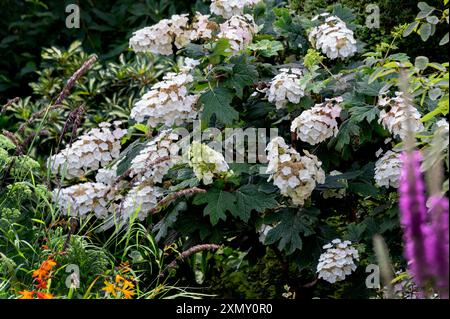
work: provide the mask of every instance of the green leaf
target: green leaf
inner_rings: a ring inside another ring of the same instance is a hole
[[[349,190],[354,193],[358,194],[365,197],[368,196],[376,196],[378,193],[378,188],[377,188],[373,185],[368,183],[356,182],[358,183],[353,183],[349,184]]]
[[[228,39],[222,38],[218,40],[217,41],[214,46],[211,54],[209,57],[210,63],[214,65],[218,64],[221,60],[221,57],[225,57],[230,55],[229,50],[230,46],[230,42]]]
[[[193,204],[197,205],[208,204],[204,209],[204,216],[209,216],[212,225],[215,226],[221,220],[226,220],[226,211],[230,211],[234,214],[236,214],[235,196],[231,193],[213,188],[208,191],[209,192],[197,194],[194,199]]]
[[[428,113],[421,118],[421,122],[426,122],[437,116],[442,114],[442,115],[446,116],[449,112],[449,95],[447,94],[439,100],[437,107],[432,111]]]
[[[294,18],[291,13],[287,8],[274,8],[273,11],[276,16],[276,20],[273,24],[275,31],[282,36],[288,39],[289,43],[292,48],[300,48],[305,49],[307,46],[307,40],[304,36],[305,32],[304,27],[302,21],[299,20],[298,15]]]
[[[203,94],[200,98],[200,102],[204,107],[202,118],[204,122],[208,124],[213,114],[215,114],[218,121],[223,124],[228,125],[232,124],[236,120],[238,119],[239,113],[230,106],[233,98],[233,94],[231,90],[223,87],[217,87]]]
[[[429,61],[429,59],[427,57],[423,56],[417,56],[415,60],[415,67],[416,67],[420,70],[425,70],[427,68]]]
[[[439,44],[441,46],[447,44],[449,41],[449,33],[447,33],[441,40]]]
[[[131,163],[134,158],[139,154],[141,150],[145,147],[146,143],[141,142],[138,140],[134,142],[123,152],[125,156],[118,164],[116,173],[118,177],[119,176],[123,174],[131,167]]]
[[[443,93],[441,89],[438,87],[436,87],[428,92],[428,94],[430,98],[432,101],[436,101]]]
[[[333,15],[338,17],[342,20],[348,25],[350,24],[350,26],[355,19],[355,15],[354,15],[352,10],[349,8],[340,4],[335,4],[333,7],[333,11],[332,13]]]
[[[257,67],[248,59],[246,55],[241,55],[230,58],[230,62],[233,66],[232,69],[232,73],[231,77],[227,81],[227,86],[230,88],[234,88],[238,97],[241,98],[243,97],[243,92],[245,87],[254,84],[258,76]]]
[[[138,123],[133,126],[136,130],[137,130],[144,133],[145,134],[147,134],[149,130],[149,129],[146,125],[139,123]]]
[[[440,71],[444,72],[446,71],[446,67],[441,64],[433,62],[431,63],[429,63],[428,66]]]
[[[279,51],[285,50],[283,44],[279,41],[264,39],[262,40],[257,42],[249,45],[248,49],[255,51],[261,54],[262,56],[267,57],[277,56]]]
[[[428,23],[423,23],[419,30],[420,37],[421,36],[422,41],[427,41],[430,36],[432,32],[432,25]]]
[[[297,250],[301,250],[303,243],[300,234],[307,236],[313,235],[315,233],[314,228],[318,220],[317,216],[320,212],[316,209],[308,209],[310,210],[303,209],[299,210],[289,209],[283,209],[266,217],[265,223],[276,223],[276,226],[268,232],[265,242],[265,244],[271,245],[277,242],[279,250],[284,250],[289,255]]]
[[[359,224],[352,223],[347,226],[347,233],[345,238],[353,242],[359,242],[361,239],[362,234],[363,234],[366,229],[367,225],[363,223],[357,223]]]
[[[205,56],[205,51],[202,45],[190,43],[183,49],[183,51],[187,57],[194,59],[199,59]]]
[[[427,22],[433,25],[435,25],[439,23],[439,18],[435,16],[428,16],[426,19]]]
[[[184,202],[180,202],[173,208],[172,208],[170,212],[165,215],[163,219],[156,224],[153,228],[152,232],[154,233],[157,232],[155,239],[158,242],[167,235],[169,228],[173,226],[177,220],[178,218],[179,213],[183,211],[186,211],[187,207],[187,206],[186,202],[182,201]]]
[[[418,5],[418,7],[421,11],[418,16],[418,18],[423,18],[431,14],[435,9],[435,8],[430,6],[425,2],[419,2]]]
[[[389,56],[389,59],[404,63],[406,68],[407,66],[408,68],[408,63],[410,64],[409,60],[409,56],[407,54],[403,53],[397,53]]]
[[[380,81],[374,81],[370,83],[368,83],[368,78],[365,78],[365,80],[357,83],[356,87],[356,91],[361,94],[369,96],[377,97],[379,96],[381,91],[385,85],[386,84]]]
[[[359,126],[354,123],[354,122],[350,120],[346,120],[341,126],[339,129],[339,133],[336,137],[337,142],[335,147],[337,151],[342,151],[344,147],[345,146],[349,144],[350,144],[351,138],[351,137],[359,134],[360,130]]]
[[[389,68],[387,69],[383,67],[380,67],[372,73],[369,79],[368,83],[370,84],[372,83],[379,78],[382,77],[386,76],[393,73],[395,73],[398,71],[394,68]]]
[[[257,185],[244,185],[236,191],[235,195],[237,200],[237,210],[236,208],[237,216],[235,217],[240,217],[243,221],[247,222],[251,215],[252,210],[254,210],[261,213],[268,209],[275,207],[277,205],[277,201],[275,199],[275,194],[268,195],[263,193],[259,191]]]
[[[351,120],[357,122],[357,123],[361,122],[365,119],[369,124],[376,118],[377,118],[380,112],[380,111],[377,107],[373,106],[364,106],[360,107],[354,107],[349,110],[351,114]]]
[[[415,21],[410,24],[409,25],[404,31],[403,33],[403,37],[407,37],[409,35],[414,31],[415,31],[420,23],[419,21]]]

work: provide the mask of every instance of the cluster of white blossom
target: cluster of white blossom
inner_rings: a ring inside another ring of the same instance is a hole
[[[351,274],[357,267],[354,260],[359,260],[359,255],[357,250],[351,246],[351,241],[345,241],[343,242],[339,239],[334,239],[332,242],[322,247],[327,250],[321,254],[317,268],[318,277],[330,283],[333,283],[344,280],[346,276]]]
[[[384,186],[387,188],[391,187],[398,188],[399,186],[399,181],[402,164],[402,162],[400,158],[400,154],[389,150],[382,157],[378,159],[375,165],[375,173],[374,177],[376,185],[380,187]]]
[[[385,96],[381,96],[379,99],[378,105],[384,109],[380,111],[379,122],[380,123],[396,137],[403,139],[407,136],[409,130],[416,133],[424,130],[424,124],[420,121],[421,115],[418,110],[404,99],[402,92],[396,92],[396,97],[392,98]],[[385,110],[386,107],[390,109]]]
[[[95,177],[97,183],[102,183],[110,188],[108,196],[114,197],[114,202],[120,201],[123,198],[122,191],[127,188],[128,182],[118,176],[117,175],[117,164],[116,164],[110,168],[99,169]]]
[[[438,121],[437,120],[436,125],[437,129],[442,129],[443,131],[448,133],[449,131],[449,124],[446,119],[442,119]]]
[[[143,183],[137,185],[130,190],[125,197],[119,208],[121,219],[126,222],[127,221],[134,217],[141,221],[145,219],[153,208],[155,208],[157,204],[159,199],[162,195],[162,191],[158,188],[153,186],[152,184]]]
[[[178,154],[179,150],[179,147],[175,141],[178,140],[179,136],[171,131],[162,131],[159,135],[149,142],[141,152],[132,161],[130,169],[130,177],[136,177],[139,182],[151,180],[154,184],[162,182],[163,177],[166,175],[170,168],[178,162],[180,158]]]
[[[135,105],[131,111],[131,118],[141,123],[146,120],[151,127],[155,127],[161,124],[165,124],[166,126],[179,125],[187,121],[195,119],[197,115],[195,108],[199,95],[189,94],[187,86],[193,81],[193,76],[189,74],[183,73],[169,73],[164,76],[163,81],[156,83]]]
[[[214,177],[225,177],[233,174],[224,158],[222,154],[214,150],[208,146],[197,141],[193,141],[185,154],[183,154],[190,167],[192,167],[195,174],[198,180],[203,181],[203,184],[207,185],[212,183]]]
[[[277,109],[285,107],[288,102],[298,104],[300,100],[305,94],[305,85],[300,84],[300,79],[303,74],[302,70],[298,68],[290,68],[292,69],[283,68],[279,74],[274,77],[270,83],[270,86],[267,92],[269,102],[275,103]]]
[[[252,16],[248,14],[242,16],[240,15],[235,15],[220,25],[220,31],[217,37],[227,39],[230,41],[231,52],[236,53],[245,49],[251,43],[253,39],[253,35],[258,32],[258,27],[255,22]]]
[[[111,168],[103,168],[98,170],[95,179],[98,183],[102,183],[106,185],[112,185],[116,182],[117,178],[117,165],[115,165]]]
[[[113,194],[110,191],[110,187],[102,183],[95,183],[90,182],[86,183],[78,184],[59,190],[55,190],[53,193],[53,199],[59,206],[63,212],[68,213],[72,216],[76,216],[81,217],[86,215],[89,213],[94,212],[97,218],[105,218],[111,211],[112,207],[110,203],[114,198]]]
[[[340,115],[342,109],[340,104],[343,100],[342,96],[337,98],[328,99],[323,103],[317,104],[312,108],[301,113],[301,115],[294,119],[291,124],[291,131],[297,133],[297,138],[312,145],[320,143],[333,136],[336,136],[338,132],[338,124],[336,120]]]
[[[178,49],[190,43],[192,30],[190,28],[188,14],[184,14],[182,15],[174,15],[169,19],[163,19],[156,24],[150,27],[146,27],[135,32],[133,34],[129,42],[130,47],[136,52],[149,52],[162,55],[169,55],[173,54],[173,42]]]
[[[244,12],[245,5],[250,7],[255,5],[262,0],[212,0],[211,4],[210,9],[213,14],[221,16],[228,19],[235,15],[242,15]]]
[[[339,18],[335,16],[328,16],[328,14],[322,14],[326,17],[324,23],[317,27],[313,28],[309,35],[309,40],[316,49],[321,50],[329,59],[344,58],[349,57],[355,54],[357,50],[356,42],[353,31],[349,29],[345,23]]]
[[[73,144],[49,159],[50,168],[53,174],[65,174],[65,177],[70,179],[73,178],[85,176],[87,172],[98,170],[101,166],[105,166],[114,159],[119,157],[121,146],[120,140],[126,134],[127,130],[120,128],[121,122],[114,122],[113,125],[106,123],[99,124],[99,128],[92,129],[77,139]]]
[[[346,188],[348,187],[348,183],[346,179],[337,179],[336,182],[342,186],[342,188],[336,189],[327,189],[322,192],[322,194],[325,199],[330,198],[336,198],[340,199],[345,197],[346,193]],[[342,173],[336,170],[334,170],[330,172],[330,176],[337,176],[342,175]]]
[[[183,73],[189,73],[194,70],[194,68],[201,64],[199,60],[192,59],[187,57],[187,58],[184,59],[184,63],[183,64],[180,68],[180,72]]]
[[[207,40],[212,39],[213,35],[213,33],[219,29],[219,26],[214,22],[210,20],[209,21],[210,15],[204,15],[200,13],[197,12],[192,26],[192,31],[190,37],[191,40],[200,40],[198,39]]]
[[[317,184],[321,184],[325,182],[325,174],[321,167],[321,163],[317,157],[304,150],[305,156],[300,156],[300,154],[293,149],[288,147],[281,137],[277,137],[270,142],[267,147],[269,164],[266,173],[271,174],[269,181],[273,178],[273,183],[279,188],[282,195],[290,197],[295,205],[303,205],[305,200],[310,197]]]

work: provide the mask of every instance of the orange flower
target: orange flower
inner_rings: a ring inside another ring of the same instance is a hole
[[[22,290],[24,291],[19,291],[19,294],[22,295],[22,296],[17,299],[34,299],[33,297],[35,293],[34,291]]]
[[[133,291],[125,289],[119,288],[118,287],[118,291],[120,291],[123,295],[125,299],[131,299],[133,297],[135,293]]]
[[[114,297],[116,296],[115,285],[107,281],[104,282],[105,286],[105,287],[102,288],[102,290],[108,293],[113,295]]]
[[[47,281],[39,279],[39,278],[36,279],[38,283],[36,286],[37,289],[45,289],[43,290],[47,289]]]
[[[54,266],[56,266],[56,262],[51,259],[47,259],[49,260],[44,261],[41,266],[40,269],[41,269],[47,272],[47,273],[51,271]]]
[[[127,280],[124,280],[122,286],[125,289],[129,289],[127,288],[134,289],[134,285],[131,281]]]
[[[37,295],[38,299],[52,299],[55,297],[50,293],[37,292]]]
[[[33,271],[32,277],[35,278],[36,278],[41,281],[44,280],[45,276],[46,278],[48,274],[47,271],[44,270],[40,268],[38,269]]]
[[[40,288],[45,289],[46,289],[46,283],[43,283],[48,280],[49,274],[49,273],[55,265],[56,267],[56,262],[51,259],[47,259],[49,260],[44,261],[41,265],[38,270],[33,271],[32,277],[37,279],[39,283]]]
[[[121,281],[125,281],[125,277],[124,279],[121,275],[116,275],[115,280],[116,283],[120,283]]]

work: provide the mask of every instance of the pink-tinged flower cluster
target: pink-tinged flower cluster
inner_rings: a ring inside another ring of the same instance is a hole
[[[404,230],[405,256],[409,264],[410,269],[416,283],[422,290],[426,289],[430,285],[439,291],[442,298],[448,298],[449,259],[448,222],[449,207],[447,198],[441,197],[432,197],[430,200],[431,205],[429,210],[427,210],[426,203],[425,186],[420,168],[422,157],[419,151],[412,151],[414,152],[402,154],[403,165],[400,180],[400,201],[401,223]]]

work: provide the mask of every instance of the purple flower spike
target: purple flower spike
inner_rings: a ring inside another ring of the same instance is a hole
[[[435,278],[434,282],[442,298],[449,298],[449,202],[447,198],[439,196],[434,196],[430,198],[430,204],[429,217],[431,220],[430,231],[427,242],[426,248],[428,252],[428,258],[431,262],[430,266],[434,271]]]
[[[412,274],[415,279],[416,283],[419,287],[424,287],[429,276],[428,260],[425,248],[425,240],[427,231],[427,225],[425,224],[427,212],[426,206],[424,181],[420,169],[420,165],[422,158],[419,151],[412,151],[414,152],[402,154],[403,165],[400,178],[400,185],[399,189],[400,195],[400,201],[401,223],[404,230],[405,256],[409,263]]]
[[[426,208],[425,186],[420,167],[422,157],[419,151],[415,150],[410,153],[402,153],[403,164],[400,179],[400,185],[399,189],[400,201],[401,224],[403,228],[403,236],[405,247],[405,257],[408,262],[410,271],[416,284],[426,294],[427,287],[434,287],[439,293],[441,298],[448,298],[449,294],[449,204],[448,199],[442,196],[433,196],[429,199],[430,209]]]

